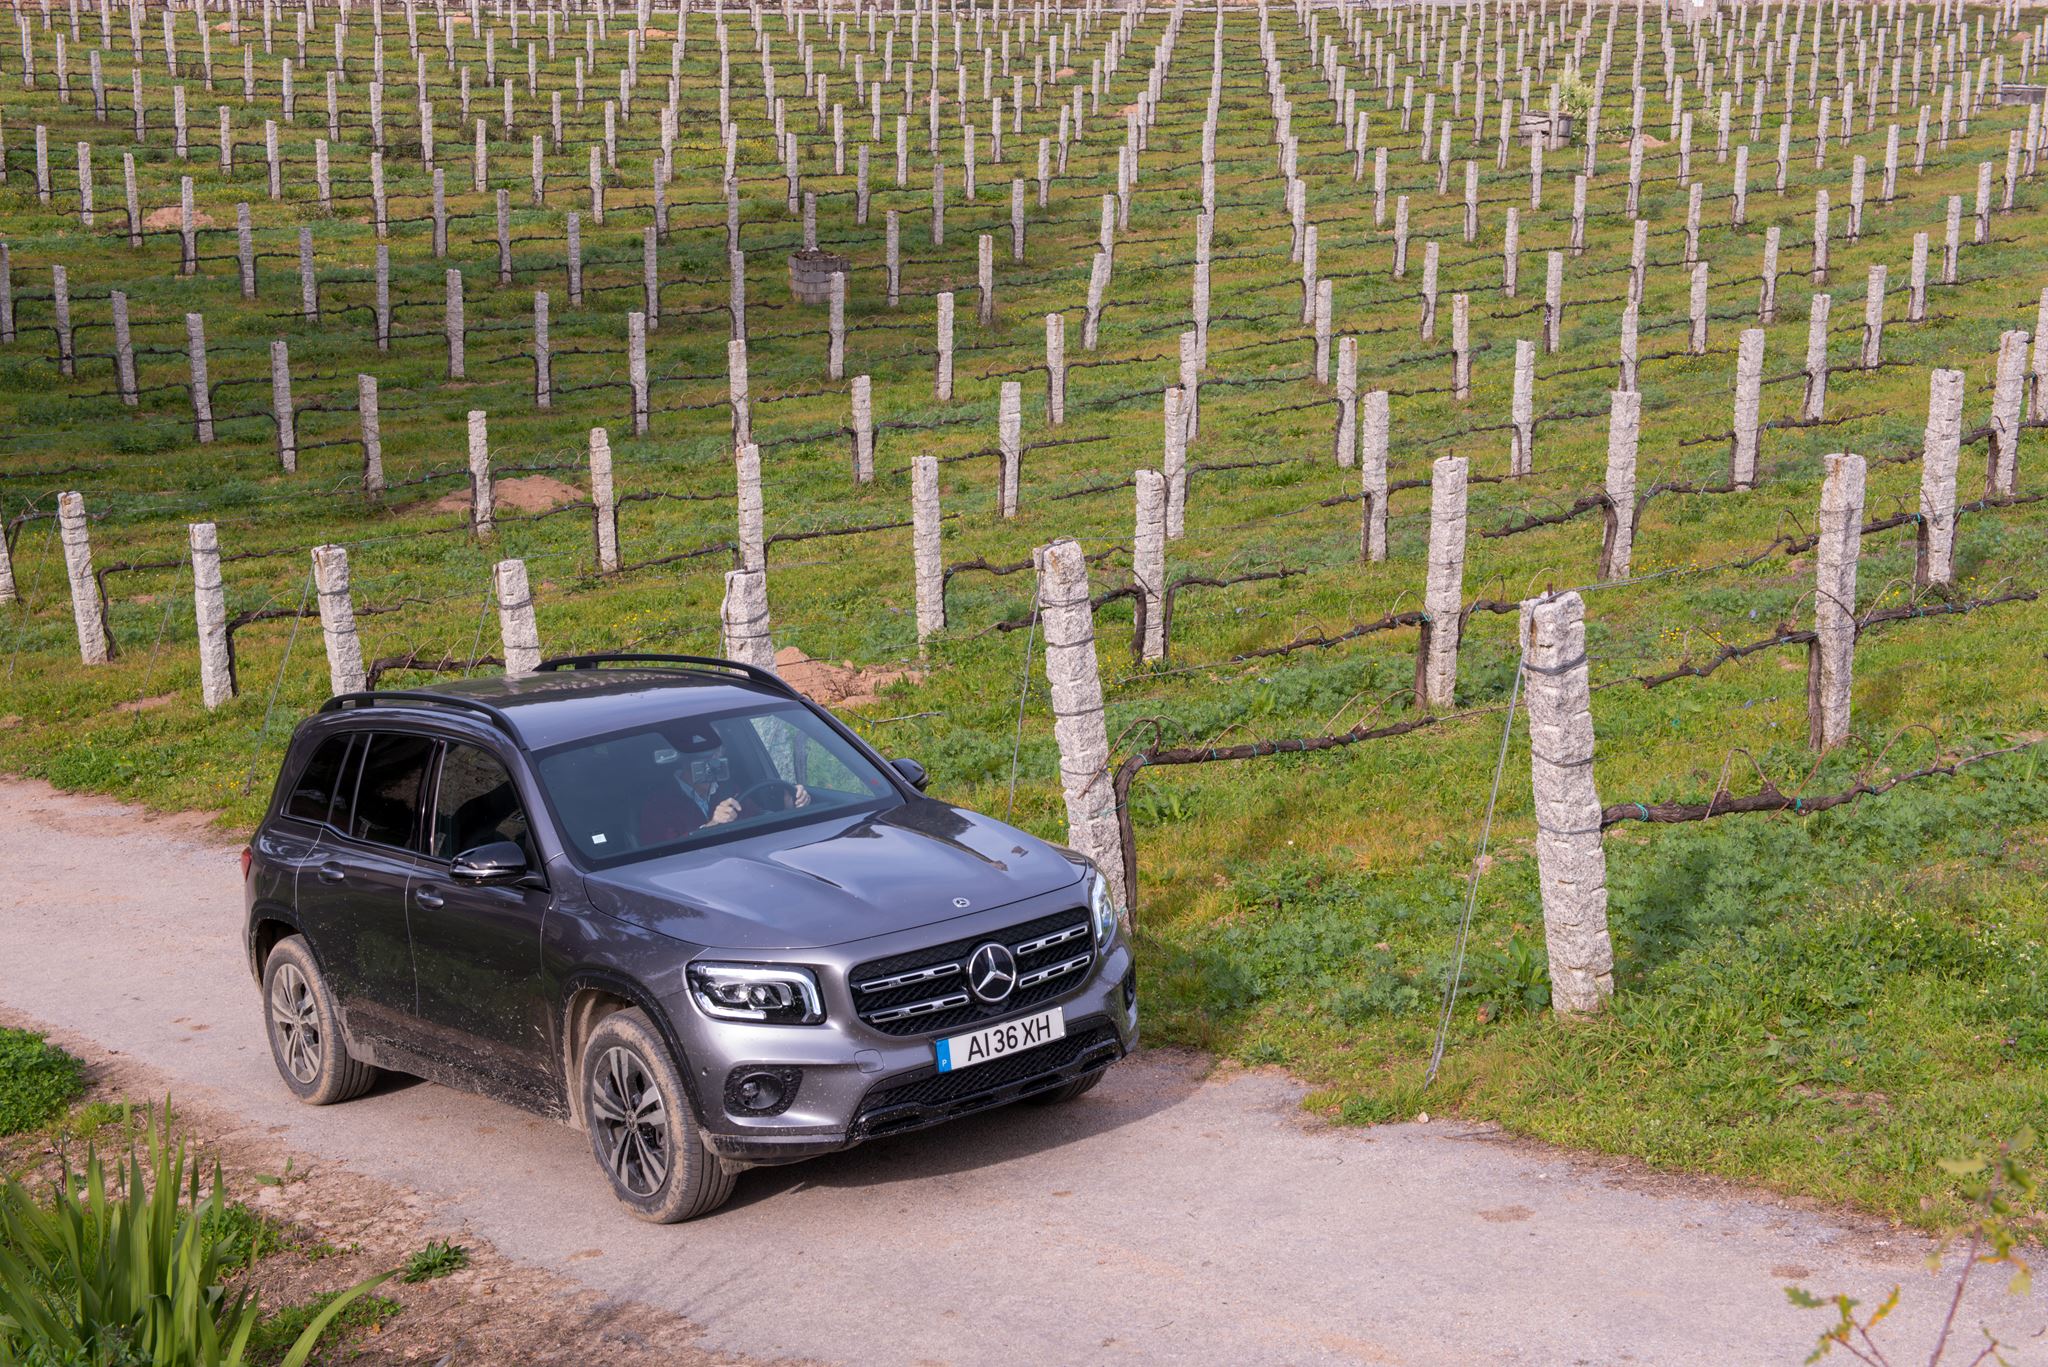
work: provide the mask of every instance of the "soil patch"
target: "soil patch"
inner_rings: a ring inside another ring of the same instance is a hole
[[[152,210],[144,214],[144,227],[153,230],[175,229],[181,226],[181,206],[172,205]],[[195,208],[193,219],[196,228],[212,228],[216,221],[206,212]]]
[[[542,512],[582,499],[584,495],[579,488],[551,476],[533,475],[494,481],[492,490],[494,511],[527,514]],[[471,505],[471,492],[466,486],[423,505],[416,505],[420,510],[433,513],[466,513]]]
[[[172,703],[178,695],[171,693],[116,703],[113,711],[120,713],[134,713],[159,709]]]
[[[826,661],[815,660],[794,646],[778,650],[775,660],[776,672],[795,689],[819,704],[834,707],[856,707],[877,701],[884,687],[906,679],[916,680],[922,677],[919,672],[903,667],[859,667],[848,661],[836,666]]]

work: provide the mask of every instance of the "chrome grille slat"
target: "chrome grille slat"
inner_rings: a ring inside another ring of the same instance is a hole
[[[958,963],[948,962],[886,977],[868,980],[854,985],[854,990],[865,993],[880,992],[928,981],[958,973],[961,969]]]
[[[931,999],[885,1010],[868,1013],[866,1019],[877,1024],[917,1017],[965,1006],[969,1001],[968,994],[960,993],[949,996]]]
[[[1025,974],[1018,979],[1017,987],[1020,990],[1031,987],[1085,967],[1091,960],[1091,955],[1083,955],[1072,959]]]
[[[1089,926],[1084,923],[1015,946],[1013,952],[1020,957],[1026,957],[1085,936],[1089,931]]]

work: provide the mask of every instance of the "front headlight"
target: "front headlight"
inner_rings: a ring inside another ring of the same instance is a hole
[[[691,993],[700,1009],[716,1019],[787,1025],[819,1024],[825,1017],[816,979],[810,970],[800,967],[701,962],[689,965],[687,975]]]
[[[1092,874],[1091,909],[1095,943],[1098,952],[1106,951],[1115,941],[1118,929],[1119,915],[1115,902],[1113,890],[1105,877],[1097,872]]]

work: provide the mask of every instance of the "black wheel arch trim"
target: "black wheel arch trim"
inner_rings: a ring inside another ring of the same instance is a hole
[[[324,969],[320,954],[296,909],[285,904],[264,902],[251,909],[246,917],[244,931],[245,951],[253,977],[261,984],[264,965],[258,954],[258,927],[265,922],[276,922],[289,928],[289,932],[304,939],[317,967]]]
[[[580,1100],[580,1057],[575,1075],[571,1073],[566,1051],[570,1026],[569,1007],[577,993],[587,989],[602,990],[629,1002],[649,1019],[671,1054],[671,1061],[682,1078],[686,1097],[700,1131],[709,1133],[702,1101],[696,1090],[692,1066],[668,1012],[659,1004],[659,999],[640,982],[615,970],[594,965],[572,970],[563,976],[557,1011],[559,1049],[564,1075],[564,1096],[569,1100],[572,1123],[579,1129],[587,1127]]]

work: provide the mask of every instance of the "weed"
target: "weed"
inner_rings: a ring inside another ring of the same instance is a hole
[[[401,1269],[400,1279],[407,1283],[419,1283],[439,1278],[463,1269],[469,1265],[470,1253],[466,1247],[446,1240],[435,1240],[410,1255]]]

